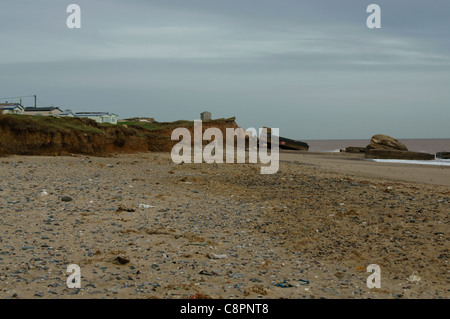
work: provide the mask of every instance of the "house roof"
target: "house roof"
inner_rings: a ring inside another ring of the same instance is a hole
[[[45,112],[49,112],[54,110],[58,110],[62,112],[58,107],[53,107],[53,106],[51,107],[27,107],[25,108],[25,112],[40,112],[38,111]]]
[[[18,103],[0,103],[0,109],[10,109],[21,108],[23,109],[22,105]]]

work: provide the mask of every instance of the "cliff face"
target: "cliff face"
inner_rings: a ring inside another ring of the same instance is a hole
[[[179,141],[171,141],[172,130],[179,126],[170,125],[166,128],[151,131],[138,127],[126,127],[118,125],[114,126],[110,125],[106,126],[97,124],[94,120],[73,118],[61,118],[18,116],[0,115],[0,155],[16,154],[23,155],[60,155],[79,154],[103,156],[115,153],[132,153],[154,151],[170,152],[172,148]],[[238,128],[233,119],[203,123],[203,131],[210,127],[220,128],[225,138],[225,128]],[[179,127],[185,127],[190,131],[193,139],[194,126],[186,124]]]
[[[177,140],[172,141],[171,137],[174,127],[163,129],[151,134],[147,135],[149,136],[148,142],[149,150],[156,151],[169,152],[172,150],[173,146],[180,142]],[[202,122],[202,136],[205,131],[209,128],[219,128],[222,132],[224,144],[226,140],[226,129],[231,128],[235,129],[240,127],[233,120],[227,120],[216,120],[212,122]],[[191,137],[191,143],[193,146],[194,136],[194,125],[182,125],[176,127],[183,127],[189,130]],[[209,141],[203,141],[203,145],[209,143]]]
[[[144,152],[148,150],[146,142],[146,138],[139,137],[132,133],[124,130],[105,130],[103,134],[94,132],[70,131],[36,131],[22,130],[18,131],[5,127],[0,127],[0,154],[43,155],[65,155],[69,154],[104,155],[112,153],[121,153]]]

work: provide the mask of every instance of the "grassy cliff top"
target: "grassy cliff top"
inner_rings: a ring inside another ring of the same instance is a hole
[[[48,116],[18,115],[12,115],[8,114],[2,115],[0,113],[0,126],[7,127],[16,131],[24,131],[24,130],[37,132],[62,131],[66,132],[71,131],[79,131],[87,133],[96,133],[100,134],[104,133],[105,129],[117,127],[122,127],[135,128],[142,132],[143,130],[152,131],[156,131],[169,128],[194,126],[194,121],[179,120],[174,122],[151,122],[153,123],[134,121],[119,121],[117,125],[106,123],[97,123],[93,120],[85,118],[58,117]],[[220,123],[234,121],[234,117],[229,119],[217,119],[207,122],[210,123]]]
[[[126,121],[119,121],[117,124],[123,126],[124,124],[130,127],[143,128],[151,131],[164,129],[169,128],[178,127],[193,126],[195,121],[179,120],[172,122],[152,122]],[[234,121],[235,117],[227,119],[222,118],[220,119],[216,119],[206,122],[209,123],[220,123]]]
[[[92,120],[81,118],[77,118],[61,117],[59,118],[51,116],[14,115],[8,115],[0,115],[0,126],[7,127],[12,130],[17,131],[32,131],[36,132],[40,131],[44,132],[55,131],[82,131],[88,133],[103,133],[102,127]]]

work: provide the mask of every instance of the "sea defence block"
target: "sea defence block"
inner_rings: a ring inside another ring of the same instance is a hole
[[[450,159],[450,152],[440,152],[436,153],[436,158],[445,159]]]
[[[350,153],[364,153],[368,150],[367,149],[366,147],[355,147],[351,146],[346,148],[345,147],[345,151],[344,149],[343,152]]]
[[[393,159],[416,160],[435,160],[435,155],[433,154],[417,152],[406,151],[390,150],[373,149],[366,151],[366,158],[373,159]]]

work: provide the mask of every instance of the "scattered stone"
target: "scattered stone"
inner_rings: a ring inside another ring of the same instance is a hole
[[[119,264],[123,265],[129,263],[130,261],[129,257],[123,256],[117,256],[113,261],[114,264]]]
[[[213,299],[212,297],[206,294],[198,293],[194,294],[196,295],[191,296],[190,300],[191,299]]]
[[[125,208],[121,206],[119,206],[116,211],[117,212],[135,212],[135,209],[129,208]]]
[[[65,202],[69,202],[73,200],[72,197],[68,196],[62,196],[61,199],[61,201]]]
[[[384,192],[387,193],[388,193],[392,192],[393,188],[392,186],[389,186],[385,188]]]
[[[411,275],[407,280],[411,282],[420,282],[421,280],[421,278],[420,277],[415,275]]]
[[[225,254],[218,255],[213,253],[209,253],[207,256],[211,259],[226,259],[227,257],[227,255]]]
[[[336,275],[335,276],[340,279],[344,277],[344,274],[342,272],[338,272],[334,274]]]
[[[213,274],[204,270],[201,270],[200,272],[199,270],[199,274],[208,276],[212,276]]]
[[[145,204],[139,204],[139,208],[143,208],[146,209],[156,207],[154,206],[153,206]]]
[[[244,295],[248,296],[249,295],[252,293],[255,293],[260,295],[264,295],[264,296],[268,294],[267,288],[266,290],[262,285],[256,285],[254,286],[249,288],[244,291]]]

